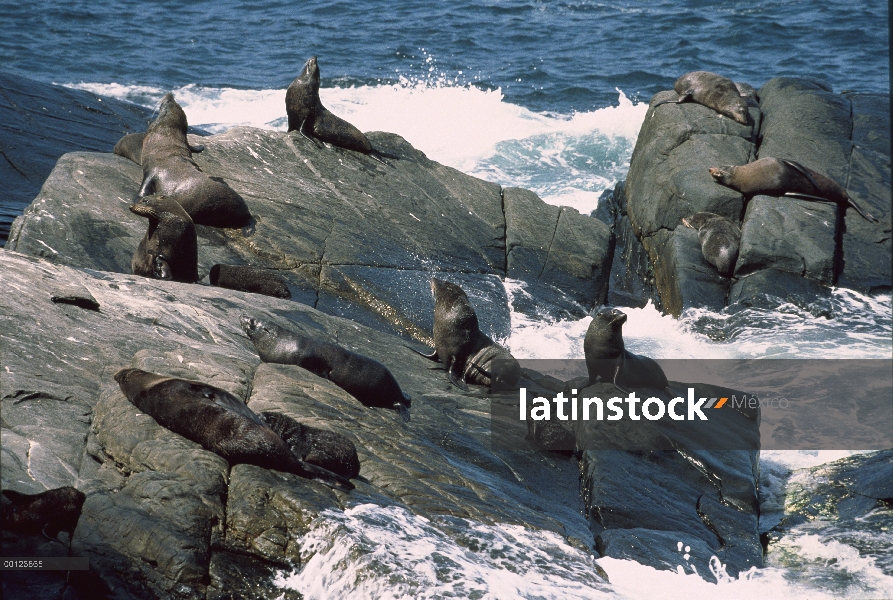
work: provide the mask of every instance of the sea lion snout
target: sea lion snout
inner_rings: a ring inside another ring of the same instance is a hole
[[[626,322],[628,316],[623,312],[618,309],[606,307],[600,310],[596,315],[607,322],[612,325],[617,324],[621,325]]]
[[[252,317],[243,314],[240,318],[240,324],[243,330],[249,337],[258,330],[260,326],[258,320]]]

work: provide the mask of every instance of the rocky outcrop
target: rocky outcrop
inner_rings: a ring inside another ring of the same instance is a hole
[[[28,493],[71,484],[88,495],[72,539],[64,536],[50,546],[90,559],[91,571],[72,573],[72,579],[47,577],[38,591],[44,597],[67,590],[68,598],[94,597],[102,591],[112,597],[163,598],[221,598],[232,589],[263,590],[258,597],[277,597],[284,593],[270,582],[277,568],[299,566],[308,555],[300,540],[319,513],[368,503],[402,507],[429,518],[465,518],[484,523],[514,523],[585,539],[587,526],[578,511],[577,467],[571,461],[548,458],[530,445],[495,454],[490,448],[488,399],[478,392],[461,393],[423,358],[404,346],[401,339],[287,300],[202,285],[153,280],[131,275],[74,268],[5,250],[0,253],[0,268],[6,293],[0,303],[4,371],[0,384],[2,411],[2,488]],[[365,481],[348,495],[294,475],[247,465],[230,466],[220,457],[162,427],[130,404],[111,377],[119,368],[128,366],[209,383],[241,397],[254,412],[280,411],[306,424],[339,432],[356,444]],[[412,420],[405,425],[395,411],[369,409],[330,382],[295,366],[262,364],[239,326],[239,315],[250,314],[312,336],[339,344],[383,362],[412,397]],[[38,538],[4,535],[4,552],[29,556],[42,551]],[[28,597],[23,587],[4,588],[4,597]],[[52,302],[55,295],[82,302]],[[34,580],[18,582],[37,590]]]
[[[612,202],[625,208],[630,227],[648,255],[663,310],[677,316],[688,307],[705,307],[716,311],[730,305],[771,307],[787,301],[825,313],[831,286],[846,286],[867,294],[891,289],[891,254],[890,137],[889,94],[837,94],[816,82],[791,78],[775,78],[759,89],[759,107],[751,105],[752,125],[744,126],[694,103],[655,105],[676,98],[675,92],[661,92],[653,98],[634,151],[622,198]],[[852,209],[845,211],[832,203],[763,196],[748,198],[711,180],[708,167],[745,164],[765,156],[795,160],[840,182],[854,200],[882,222],[870,223]],[[699,211],[714,212],[741,224],[742,233],[739,258],[732,279],[723,278],[702,257],[696,234],[680,225],[680,219]],[[614,261],[611,285],[621,291],[608,297],[623,298],[623,292],[650,280],[640,267],[638,279],[621,270],[616,286]],[[620,218],[615,232],[620,239],[626,223]]]
[[[524,283],[529,302],[517,308],[561,316],[581,316],[605,299],[612,238],[607,226],[570,209],[546,205],[530,191],[502,188],[431,161],[397,135],[369,133],[375,147],[390,156],[387,166],[365,155],[333,147],[323,147],[303,136],[238,127],[224,134],[200,138],[205,150],[193,158],[208,176],[222,178],[245,199],[255,220],[255,231],[247,238],[241,232],[197,226],[199,241],[199,275],[204,278],[214,264],[246,264],[275,271],[287,281],[293,298],[330,314],[347,317],[384,330],[428,343],[433,304],[428,283],[433,273],[449,272],[468,293],[489,336],[503,339],[509,332],[509,308],[502,281],[507,277]],[[145,231],[145,223],[127,212],[143,177],[139,165],[110,153],[70,153],[61,158],[31,206],[15,221],[7,248],[80,268],[129,273],[131,257]]]

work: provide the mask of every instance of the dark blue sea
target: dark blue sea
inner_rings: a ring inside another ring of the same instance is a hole
[[[710,70],[757,87],[778,75],[824,80],[836,91],[890,92],[889,5],[878,0],[677,2],[511,1],[362,3],[356,2],[150,2],[130,0],[91,2],[50,0],[37,3],[0,2],[0,69],[37,80],[84,89],[151,107],[172,90],[193,125],[217,134],[237,124],[285,131],[284,90],[311,55],[319,56],[323,104],[364,131],[380,130],[398,133],[434,160],[497,183],[531,188],[546,201],[592,212],[602,192],[624,178],[648,100],[688,70]],[[444,598],[457,582],[487,598],[602,598],[607,594],[591,589],[590,558],[558,536],[495,524],[468,523],[467,537],[485,541],[524,568],[505,569],[505,561],[469,552],[429,521],[402,509],[363,505],[314,523],[303,544],[309,548],[301,569],[282,573],[277,584],[299,590],[307,598]],[[632,310],[624,332],[630,350],[658,358],[891,358],[891,295],[869,297],[840,288],[833,291],[834,318],[817,317],[794,306],[726,314],[694,309],[676,321],[650,306]],[[893,575],[855,547],[854,539],[872,537],[893,549],[893,533],[867,530],[841,533],[811,525],[789,535],[762,569],[731,579],[719,570],[707,581],[695,575],[661,571],[629,561],[598,559],[610,576],[614,597],[743,598],[893,597]],[[581,358],[581,341],[589,321],[559,322],[515,314],[507,344],[518,358]],[[792,469],[819,464],[849,454],[777,452],[762,457],[765,509],[784,507],[783,485]],[[514,282],[505,282],[508,294],[524,293]],[[724,340],[706,333],[724,330]],[[451,584],[439,577],[449,569]]]

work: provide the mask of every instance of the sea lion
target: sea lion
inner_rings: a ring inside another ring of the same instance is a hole
[[[291,293],[284,279],[268,270],[245,265],[236,266],[216,264],[211,268],[209,277],[211,285],[242,291],[287,299],[291,299]]]
[[[149,127],[144,138],[141,155],[144,177],[138,196],[142,197],[156,193],[174,196],[190,216],[195,224],[229,228],[242,228],[250,225],[251,217],[247,205],[240,195],[223,182],[207,177],[191,157],[192,152],[186,136],[188,126],[185,113],[175,100],[172,94],[168,93],[161,102],[158,115]]]
[[[2,490],[2,530],[25,534],[42,534],[51,539],[55,539],[60,531],[67,531],[70,537],[76,527],[85,499],[85,493],[69,486],[49,490],[36,494],[25,494],[11,490]]]
[[[240,319],[241,326],[254,345],[262,361],[271,363],[297,365],[329,380],[346,391],[367,407],[377,407],[397,410],[405,422],[411,420],[408,410],[411,406],[411,397],[402,390],[392,374],[384,365],[373,359],[348,350],[336,344],[310,338],[287,330],[273,323],[243,315]]]
[[[682,219],[682,223],[687,227],[696,229],[704,258],[717,269],[720,274],[726,277],[731,277],[738,257],[741,229],[729,219],[713,213],[705,212],[700,212]]]
[[[127,158],[136,163],[141,164],[142,147],[146,132],[125,134],[115,145],[113,151],[114,154]],[[189,149],[193,154],[202,152],[204,148],[203,144],[194,146],[190,144]]]
[[[480,331],[477,316],[464,290],[458,285],[436,278],[431,278],[431,287],[435,302],[433,336],[436,350],[428,354],[414,350],[426,358],[442,362],[452,383],[463,390],[468,388],[463,384],[493,385],[493,363],[497,360],[502,362],[501,367],[495,374],[499,379],[497,383],[502,387],[510,388],[516,384],[520,375],[520,366],[509,352]]]
[[[306,463],[294,454],[283,440],[256,414],[239,399],[225,391],[200,382],[168,377],[132,368],[124,368],[115,373],[114,378],[129,401],[142,411],[152,417],[162,426],[225,458],[231,464],[252,464],[263,468],[280,470],[319,481],[332,487],[348,491],[354,487],[347,479],[320,467]]]
[[[677,79],[674,84],[674,89],[679,95],[678,100],[665,100],[654,105],[654,109],[663,104],[692,101],[712,109],[746,126],[749,121],[748,102],[739,92],[739,88],[729,79],[714,73],[705,71],[694,71],[686,74]]]
[[[286,110],[288,118],[288,132],[297,131],[307,138],[313,137],[336,146],[367,154],[379,161],[384,162],[363,133],[346,121],[336,116],[323,106],[319,98],[320,72],[315,55],[306,62],[300,74],[288,87],[286,93]]]
[[[304,425],[287,415],[273,412],[263,412],[259,414],[268,426],[287,444],[294,454],[306,462],[321,467],[348,479],[358,478],[360,470],[360,464],[355,445],[345,436],[339,433]]]
[[[844,209],[851,206],[864,218],[873,223],[879,223],[878,219],[866,212],[854,201],[850,198],[842,186],[830,178],[791,160],[766,157],[748,164],[737,166],[711,167],[709,171],[714,180],[722,185],[732,188],[746,195],[764,194],[774,196],[792,196],[810,200],[828,201],[835,202]]]
[[[192,283],[198,281],[197,264],[197,240],[195,228],[191,218],[178,202],[169,196],[159,195],[145,196],[140,202],[130,206],[130,211],[149,220],[148,228],[133,257],[131,265],[134,274],[146,277]]]
[[[618,309],[605,306],[594,315],[584,338],[584,352],[589,378],[588,386],[598,382],[611,383],[625,393],[629,393],[629,388],[650,388],[662,390],[669,390],[668,380],[660,367],[653,359],[626,351],[622,333],[622,325],[627,321],[627,315]]]

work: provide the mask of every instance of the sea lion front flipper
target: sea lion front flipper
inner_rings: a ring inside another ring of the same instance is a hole
[[[172,280],[172,271],[170,266],[166,259],[161,255],[155,256],[155,278],[163,280]]]
[[[394,405],[404,422],[410,422],[410,414],[408,410],[404,404],[400,403],[397,403]]]
[[[814,189],[818,190],[820,189],[817,183],[807,169],[798,163],[794,161],[786,159],[782,159],[782,162],[790,166],[798,171],[805,176]]]
[[[306,473],[305,477],[318,481],[330,487],[344,491],[349,492],[356,487],[348,479],[321,467],[311,464],[297,458],[298,465]]]
[[[205,150],[205,146],[201,144],[194,146],[190,144],[187,144],[191,153],[200,153],[204,151]]]
[[[367,155],[369,156],[382,164],[386,166],[391,166],[389,163],[384,160],[381,154],[375,150],[374,150]]]
[[[448,377],[451,383],[464,391],[469,391],[468,387],[465,383],[458,379],[452,371],[448,372]]]
[[[149,196],[154,194],[156,190],[156,177],[154,173],[146,177],[145,177],[138,193],[138,197],[143,198],[141,197]]]
[[[305,138],[310,141],[316,146],[318,146],[316,140],[303,131],[307,122],[307,118],[305,118],[298,129],[299,133]]]
[[[404,347],[405,347],[420,355],[421,356],[430,360],[437,361],[439,360],[436,349],[432,352],[430,354],[426,354],[409,346],[404,343]]]
[[[617,366],[615,370],[614,377],[612,378],[612,382],[615,387],[622,392],[626,394],[631,394],[632,392],[622,386],[618,380],[623,362],[622,358],[621,361]]]

